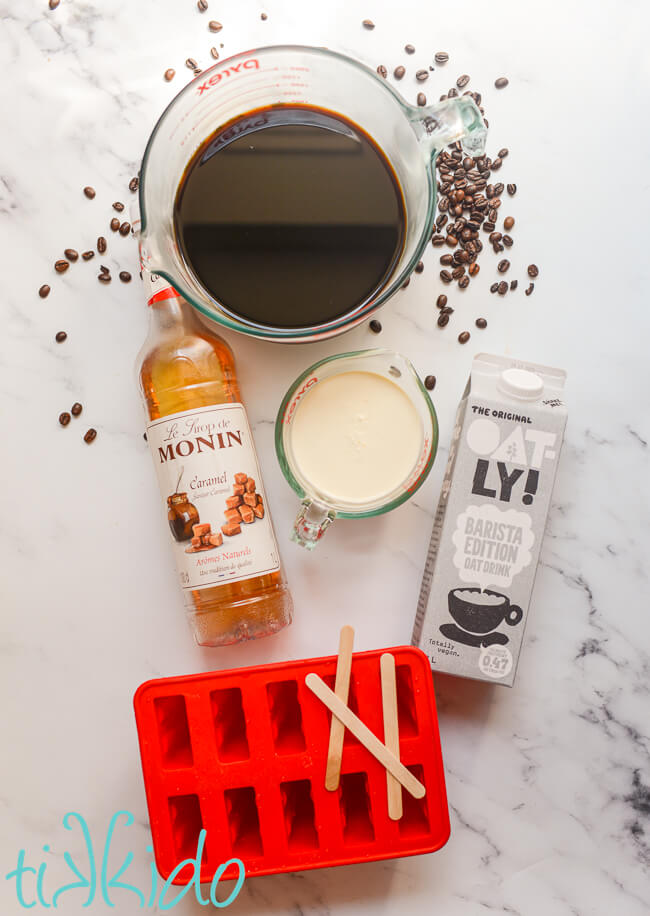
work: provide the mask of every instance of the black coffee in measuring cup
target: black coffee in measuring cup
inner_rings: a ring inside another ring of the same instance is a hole
[[[174,213],[175,234],[184,259],[203,287],[229,312],[254,324],[285,328],[302,328],[329,322],[363,307],[381,289],[400,257],[405,236],[405,207],[400,185],[385,155],[361,128],[338,114],[308,105],[258,109],[236,119],[210,136],[192,157],[178,188]]]

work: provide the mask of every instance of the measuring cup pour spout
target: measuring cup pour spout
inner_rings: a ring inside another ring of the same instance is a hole
[[[446,146],[460,140],[465,151],[472,156],[479,156],[484,154],[487,131],[480,112],[474,101],[468,96],[449,99],[431,106],[412,110],[411,121],[420,142],[431,155],[435,155]]]

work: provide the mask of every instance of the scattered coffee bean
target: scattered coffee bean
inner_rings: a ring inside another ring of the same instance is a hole
[[[445,313],[441,313],[438,317],[437,324],[440,328],[444,328],[449,322],[449,314]]]
[[[209,30],[214,33],[221,31],[223,27],[222,24],[215,20],[211,20],[208,25]]]
[[[208,9],[208,4],[207,0],[198,0],[197,5],[199,12],[203,13],[204,12]]]
[[[89,250],[82,252],[82,258],[84,261],[88,261],[94,257],[95,253],[93,250]]]
[[[508,284],[506,281],[502,281],[498,284],[498,288],[497,290],[498,294],[502,296],[506,294],[508,290]]]
[[[169,82],[170,81],[174,78],[175,74],[176,71],[172,68],[168,68],[164,73],[164,77],[165,81]]]
[[[378,334],[382,331],[382,325],[380,321],[376,319],[372,319],[369,324],[369,327],[372,332]]]
[[[462,278],[465,272],[465,267],[461,265],[455,267],[452,273],[452,278],[456,280]]]
[[[40,298],[45,299],[49,294],[51,289],[48,284],[43,284],[39,289],[39,294]]]
[[[411,44],[407,44],[404,48],[405,53],[411,55],[416,52],[415,51],[415,47]]]
[[[70,265],[68,261],[64,259],[58,259],[54,265],[55,271],[59,273],[63,273],[68,270]]]
[[[496,79],[494,84],[497,89],[505,88],[509,84],[509,80],[505,77],[501,77]]]
[[[104,265],[100,265],[100,271],[105,274],[109,274],[110,273],[110,269],[106,266]]]
[[[193,70],[194,70],[198,67],[198,63],[192,58],[188,58],[185,63],[185,65],[188,69]]]
[[[76,262],[79,256],[78,252],[74,249],[70,248],[65,248],[64,253],[67,259],[72,262]]]
[[[416,81],[422,82],[428,79],[429,73],[426,69],[419,69],[416,73]]]
[[[459,334],[458,339],[459,343],[464,344],[468,342],[470,338],[470,334],[468,331],[464,331]]]
[[[84,195],[89,199],[94,199],[96,195],[96,192],[94,188],[90,186],[86,186],[83,190]]]
[[[122,212],[124,209],[124,205],[123,203],[119,201],[115,201],[112,205],[113,209],[117,211],[118,212]]]
[[[49,0],[48,5],[50,10],[54,10],[59,6],[60,0]]]
[[[462,74],[456,81],[456,86],[460,89],[464,88],[468,84],[470,80],[470,76],[466,74]]]
[[[468,272],[470,276],[474,276],[478,274],[480,270],[480,265],[479,267],[478,263],[475,262],[469,265]]]
[[[146,443],[148,440],[146,432],[144,433],[143,434],[143,438]]]
[[[381,77],[386,78],[388,74],[387,68],[383,65],[379,65],[377,68],[377,72]]]
[[[449,61],[449,54],[446,52],[436,52],[434,56],[435,63],[439,65],[443,65]]]
[[[427,103],[427,99],[425,94],[421,92],[420,91],[417,95],[417,105],[420,107],[424,107]]]
[[[442,308],[440,313],[443,314],[450,315],[454,313],[454,309],[453,308],[449,306],[444,306],[446,307]]]
[[[83,408],[81,403],[75,402],[71,408],[71,413],[74,417],[78,417],[82,412]]]
[[[131,227],[130,223],[126,221],[119,226],[119,234],[125,237],[130,233]]]
[[[527,267],[527,272],[530,277],[535,278],[539,275],[539,270],[537,266],[538,265],[532,264]]]
[[[516,194],[517,188],[516,184],[514,183],[510,183],[508,184],[507,185],[507,191],[510,196],[514,196]]]
[[[432,237],[432,245],[435,247],[440,247],[444,245],[445,239],[443,235],[437,234]]]
[[[101,282],[106,284],[111,282],[111,277],[110,273],[101,271],[98,275],[98,280]]]
[[[510,235],[504,234],[502,238],[503,245],[508,248],[512,247],[514,243],[514,241]]]
[[[442,308],[447,305],[448,297],[444,294],[440,294],[437,298],[436,303],[437,308]]]
[[[125,270],[119,272],[119,278],[122,282],[127,283],[131,281],[132,277],[131,273]]]
[[[440,277],[443,282],[448,284],[452,282],[452,276],[450,272],[446,270],[442,270],[441,272],[440,270]]]
[[[504,220],[504,228],[508,231],[514,227],[515,223],[515,219],[511,216],[507,216]]]
[[[502,160],[499,156],[493,160],[491,168],[493,172],[501,168],[502,164]]]
[[[362,23],[363,27],[367,29],[368,30],[372,30],[376,27],[373,21],[368,19],[364,19]]]
[[[393,75],[395,79],[400,80],[404,77],[406,70],[404,66],[400,65],[393,70]]]
[[[120,220],[115,217],[111,219],[110,224],[110,229],[115,232],[119,230],[120,226]]]
[[[107,242],[105,237],[101,236],[97,240],[97,245],[96,245],[98,253],[102,254],[106,252],[107,248]],[[110,228],[113,228],[112,223]],[[116,222],[120,222],[116,220]]]
[[[93,442],[97,436],[97,431],[93,428],[89,428],[84,436],[84,441],[89,444]]]
[[[213,47],[210,49],[210,53],[213,59],[218,60],[219,58],[219,53],[216,47]]]
[[[433,375],[426,375],[424,382],[425,388],[430,391],[434,389],[436,384],[436,377]]]
[[[266,21],[268,18],[268,17],[267,13],[263,12],[260,15],[260,17],[262,21]]]
[[[465,289],[469,286],[470,280],[469,276],[463,275],[458,281],[458,285],[460,289]]]
[[[490,292],[492,293],[496,293],[498,289],[499,285],[499,283],[498,282],[494,282],[490,287]]]
[[[513,291],[517,289],[518,285],[518,281],[515,279],[510,282],[510,290]]]
[[[531,282],[528,287],[525,291],[525,295],[527,296],[531,295],[534,289],[535,283]]]
[[[424,268],[424,266],[423,261],[420,260],[414,268],[415,272],[419,274],[423,272]]]
[[[58,331],[55,336],[55,340],[57,343],[61,343],[65,341],[67,338],[67,333],[64,331]]]
[[[508,259],[504,259],[498,262],[497,268],[499,272],[504,273],[509,269],[510,263]]]
[[[480,329],[485,329],[487,326],[487,320],[484,318],[478,318],[475,322],[476,327]]]
[[[453,262],[453,254],[445,254],[440,257],[440,263],[444,266],[450,266]]]
[[[407,277],[407,278],[402,285],[401,288],[403,290],[407,288],[410,282],[410,277]]]
[[[71,417],[68,412],[62,412],[59,416],[58,420],[61,425],[65,427],[70,423]]]

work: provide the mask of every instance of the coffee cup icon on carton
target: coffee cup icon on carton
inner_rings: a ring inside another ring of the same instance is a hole
[[[490,633],[504,621],[511,626],[517,625],[523,618],[522,608],[517,605],[512,604],[506,595],[487,589],[483,591],[479,588],[455,588],[448,593],[448,606],[450,615],[461,628],[471,633],[482,634]]]

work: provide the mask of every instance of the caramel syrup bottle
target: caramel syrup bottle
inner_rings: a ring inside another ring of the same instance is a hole
[[[188,539],[170,537],[187,610],[197,644],[204,646],[220,646],[273,634],[292,621],[292,600],[281,568],[278,549],[268,510],[251,432],[240,397],[232,351],[225,341],[206,329],[190,307],[164,279],[143,271],[144,282],[149,285],[150,331],[138,359],[139,383],[147,418],[147,437],[158,475],[161,492],[161,512],[173,504],[177,513],[188,512]]]

